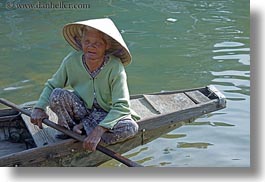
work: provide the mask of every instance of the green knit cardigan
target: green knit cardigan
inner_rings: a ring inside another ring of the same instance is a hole
[[[99,125],[108,129],[112,129],[119,120],[123,118],[131,115],[134,120],[137,120],[141,118],[130,108],[130,100],[129,92],[127,84],[127,78],[125,70],[123,65],[120,60],[117,60],[112,57],[94,79],[88,73],[82,62],[82,51],[75,52],[72,52],[65,57],[56,73],[51,77],[53,78],[48,79],[38,101],[35,106],[37,108],[41,108],[45,110],[49,103],[49,98],[51,93],[53,89],[58,88],[63,88],[69,86],[73,89],[75,94],[79,96],[84,101],[87,108],[91,109],[93,104],[94,96],[95,91],[95,96],[98,103],[108,113],[104,120],[101,121]]]

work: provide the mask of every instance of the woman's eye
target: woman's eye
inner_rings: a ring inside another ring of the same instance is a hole
[[[84,41],[84,45],[89,46],[91,43],[91,46],[94,46],[99,47],[103,45],[103,43],[101,42],[95,42],[93,43],[89,41]]]
[[[103,45],[99,42],[96,42],[95,45],[99,47],[99,46]]]

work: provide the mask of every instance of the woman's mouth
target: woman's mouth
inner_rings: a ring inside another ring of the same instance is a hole
[[[86,53],[84,55],[86,59],[96,58],[95,57],[97,56],[96,52],[92,51],[86,51]]]
[[[87,51],[87,54],[94,55],[97,53],[92,51]]]

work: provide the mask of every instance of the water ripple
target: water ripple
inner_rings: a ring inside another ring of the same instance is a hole
[[[179,142],[178,141],[177,148],[194,148],[203,149],[207,149],[209,145],[210,146],[214,144],[209,143],[201,142],[190,143],[186,142]]]
[[[236,47],[243,46],[246,44],[239,42],[233,42],[224,41],[224,42],[217,43],[213,46],[216,48],[225,47]]]
[[[214,61],[215,60],[220,60],[218,61],[229,60],[238,60],[238,62],[243,64],[244,65],[250,65],[250,55],[248,54],[237,54],[235,55],[229,55],[213,56]]]

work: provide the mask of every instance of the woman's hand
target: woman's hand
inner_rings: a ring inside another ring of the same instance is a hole
[[[104,133],[105,132],[108,130],[100,126],[97,126],[84,140],[83,144],[83,148],[84,148],[91,151],[95,151],[96,150],[96,146],[97,146],[101,139],[101,137]]]
[[[79,124],[74,126],[73,129],[74,132],[80,134],[81,136],[82,132],[81,130],[83,127],[83,123],[81,123]]]
[[[31,123],[35,125],[38,125],[40,129],[43,129],[42,123],[43,119],[47,119],[48,117],[48,116],[45,112],[44,110],[37,108],[33,109],[33,110],[31,114]]]

